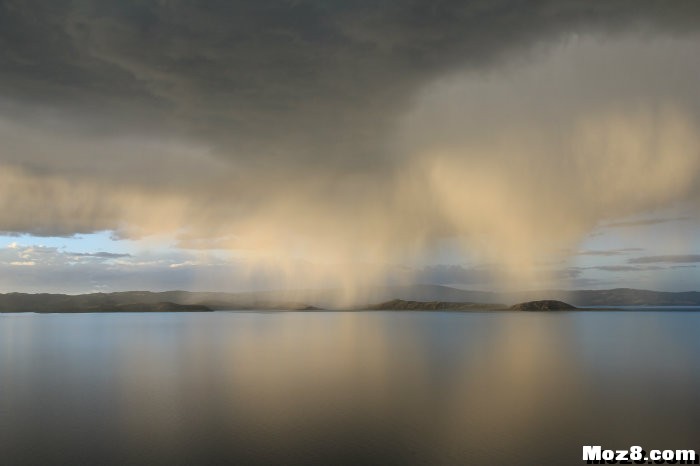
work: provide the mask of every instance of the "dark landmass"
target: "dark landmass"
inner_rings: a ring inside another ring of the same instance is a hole
[[[445,286],[433,285],[413,285],[397,287],[378,287],[367,291],[365,302],[384,302],[398,297],[404,300],[409,300],[425,302],[438,301],[470,303],[485,303],[490,304],[507,303],[511,305],[518,303],[543,300],[553,300],[562,301],[578,307],[586,306],[597,307],[622,306],[700,306],[700,292],[696,291],[680,292],[665,292],[624,288],[601,290],[542,290],[498,293],[492,292],[464,290]],[[313,295],[320,300],[325,297]],[[310,302],[316,302],[310,298]]]
[[[581,290],[568,292],[558,294],[561,296],[567,296],[569,302],[579,306],[638,306],[642,305],[657,306],[700,306],[700,292],[695,291],[685,292],[664,292],[623,288],[607,290]],[[552,297],[557,296],[552,293]]]
[[[509,308],[510,310],[529,311],[548,311],[571,310],[577,309],[576,307],[564,302],[555,300],[540,300],[538,301],[533,301],[521,303],[514,305]]]
[[[135,291],[133,292],[95,293],[79,295],[14,293],[0,294],[0,313],[17,312],[60,313],[115,312],[209,312],[215,310],[249,310],[253,309],[268,310],[321,310],[320,308],[303,303],[253,301],[237,299],[235,295],[230,295],[228,299],[222,299],[223,293],[192,293],[180,291],[154,292]]]
[[[15,295],[9,300],[13,303],[8,308],[6,300],[2,300],[7,295],[0,295],[0,301],[2,305],[0,312],[26,312],[49,313],[89,313],[112,312],[212,312],[213,310],[207,306],[195,304],[181,304],[169,302],[126,303],[104,302],[95,303],[78,299],[70,299],[60,300],[58,295],[51,295],[54,299],[47,302],[41,302],[42,295],[38,300],[35,295],[24,295],[35,297],[23,303],[21,298]]]
[[[158,312],[205,312],[211,310],[283,310],[314,311],[339,308],[332,298],[338,294],[332,290],[287,290],[235,293],[172,291],[162,292],[134,291],[109,293],[94,293],[79,295],[9,293],[0,295],[0,312]],[[377,287],[366,290],[357,297],[357,303],[350,309],[381,310],[492,310],[509,308],[504,303],[512,304],[546,300],[566,302],[578,307],[584,306],[601,308],[615,306],[700,306],[700,292],[663,292],[629,289],[563,291],[559,290],[501,293],[463,290],[444,286],[430,285],[413,285],[398,287]],[[381,303],[368,305],[364,303]]]
[[[105,305],[90,307],[77,312],[212,312],[212,309],[204,305],[188,304],[180,304],[169,302],[161,302],[157,303],[134,303],[114,305]]]
[[[369,306],[362,308],[368,310],[453,310],[457,311],[468,310],[496,310],[505,309],[506,305],[463,302],[457,302],[435,301],[426,302],[422,301],[407,301],[399,299],[394,299],[382,303]]]
[[[564,301],[575,306],[593,306],[597,307],[618,306],[700,306],[700,292],[664,292],[623,288],[604,290],[575,290],[571,291],[561,290],[550,290],[510,293],[502,295],[502,299],[508,302],[521,302],[541,300],[555,300]]]
[[[664,292],[624,288],[601,290],[544,290],[496,293],[495,292],[464,290],[446,286],[417,284],[419,285],[374,287],[363,290],[357,297],[356,307],[370,303],[383,303],[397,298],[408,301],[431,302],[435,301],[446,302],[495,304],[505,303],[509,305],[525,302],[543,300],[556,300],[566,302],[578,307],[588,306],[593,307],[626,306],[700,306],[700,292],[695,291],[683,292]],[[323,308],[335,308],[334,297],[340,294],[338,290],[293,290],[291,291],[265,291],[230,294],[211,293],[223,302],[234,301],[273,303],[286,302],[303,302]]]
[[[325,309],[309,305],[302,305],[304,306],[294,307],[293,307],[288,310],[297,311],[324,311]]]
[[[378,304],[366,307],[366,310],[448,310],[459,311],[482,310],[490,310],[499,311],[506,310],[529,311],[551,311],[574,310],[579,309],[562,301],[550,300],[544,300],[525,302],[514,305],[509,307],[501,304],[485,303],[461,302],[429,301],[408,301],[399,299],[395,299]]]

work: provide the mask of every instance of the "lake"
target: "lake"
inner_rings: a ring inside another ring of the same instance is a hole
[[[0,463],[4,465],[207,464],[410,464],[564,465],[581,463],[582,445],[601,445],[605,448],[700,449],[700,312],[657,310],[644,311],[535,313],[497,312],[248,312],[121,314],[0,314]]]

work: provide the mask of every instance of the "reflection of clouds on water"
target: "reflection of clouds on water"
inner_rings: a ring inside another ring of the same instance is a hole
[[[699,324],[696,313],[624,312],[520,313],[379,312],[311,313],[221,313],[208,314],[43,315],[30,318],[4,317],[0,323],[0,408],[3,457],[59,454],[67,457],[110,457],[117,463],[151,462],[196,464],[232,456],[242,463],[265,460],[295,464],[331,464],[340,457],[354,459],[358,465],[384,458],[384,463],[478,464],[561,464],[563,457],[578,461],[582,443],[624,447],[634,444],[679,448],[691,447],[697,436],[698,405],[695,394],[700,387],[700,345],[696,338]],[[41,448],[27,451],[24,439],[41,439]]]
[[[568,349],[572,330],[563,316],[551,316],[557,321],[557,332],[553,333],[549,323],[532,314],[521,315],[509,314],[506,320],[500,316],[484,315],[464,326],[464,344],[460,357],[467,363],[459,368],[459,379],[450,385],[451,392],[441,413],[443,435],[435,450],[455,460],[476,450],[484,461],[503,455],[510,458],[520,450],[524,451],[556,423],[558,416],[566,416],[571,410],[570,402],[581,395],[579,383],[581,375],[577,372],[575,359]]]
[[[251,449],[262,451],[269,447],[269,439],[274,438],[275,448],[290,452],[300,444],[315,444],[319,438],[332,442],[339,431],[358,428],[363,422],[378,423],[390,418],[391,399],[397,396],[391,388],[392,373],[402,368],[391,356],[390,342],[384,334],[386,329],[374,320],[355,313],[283,314],[221,313],[214,316],[201,316],[199,325],[183,325],[178,316],[169,316],[174,322],[160,322],[159,337],[153,340],[154,326],[138,327],[131,332],[128,345],[119,345],[119,372],[126,375],[117,378],[119,385],[119,417],[129,441],[143,449],[154,444],[177,451],[204,425],[215,424],[235,443],[244,442]],[[419,348],[405,346],[403,356],[422,367]]]

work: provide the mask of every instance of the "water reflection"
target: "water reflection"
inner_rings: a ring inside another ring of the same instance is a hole
[[[579,464],[582,444],[600,444],[610,448],[640,445],[650,448],[700,448],[700,404],[696,395],[700,386],[700,313],[461,313],[317,313],[112,314],[0,316],[0,454],[11,464],[218,464],[224,461],[241,463],[332,464]]]

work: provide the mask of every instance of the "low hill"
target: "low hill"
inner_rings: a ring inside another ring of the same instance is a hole
[[[168,302],[159,302],[157,303],[134,303],[114,305],[108,305],[96,306],[82,309],[75,312],[212,312],[213,310],[207,306],[191,304],[191,305]]]
[[[529,311],[549,311],[570,310],[574,310],[578,308],[564,302],[555,300],[540,300],[538,301],[533,301],[521,303],[514,305],[509,308],[510,310]]]
[[[303,303],[277,303],[258,301],[246,301],[239,299],[234,294],[222,299],[222,293],[192,293],[179,291],[165,292],[152,292],[134,291],[136,292],[94,293],[81,295],[9,293],[0,295],[0,312],[72,313],[89,312],[205,312],[219,309],[234,310],[263,309],[268,310],[316,310],[319,308]]]
[[[465,302],[426,301],[409,301],[397,299],[392,300],[366,307],[367,310],[481,310],[504,309],[505,306],[497,304],[489,304]]]

